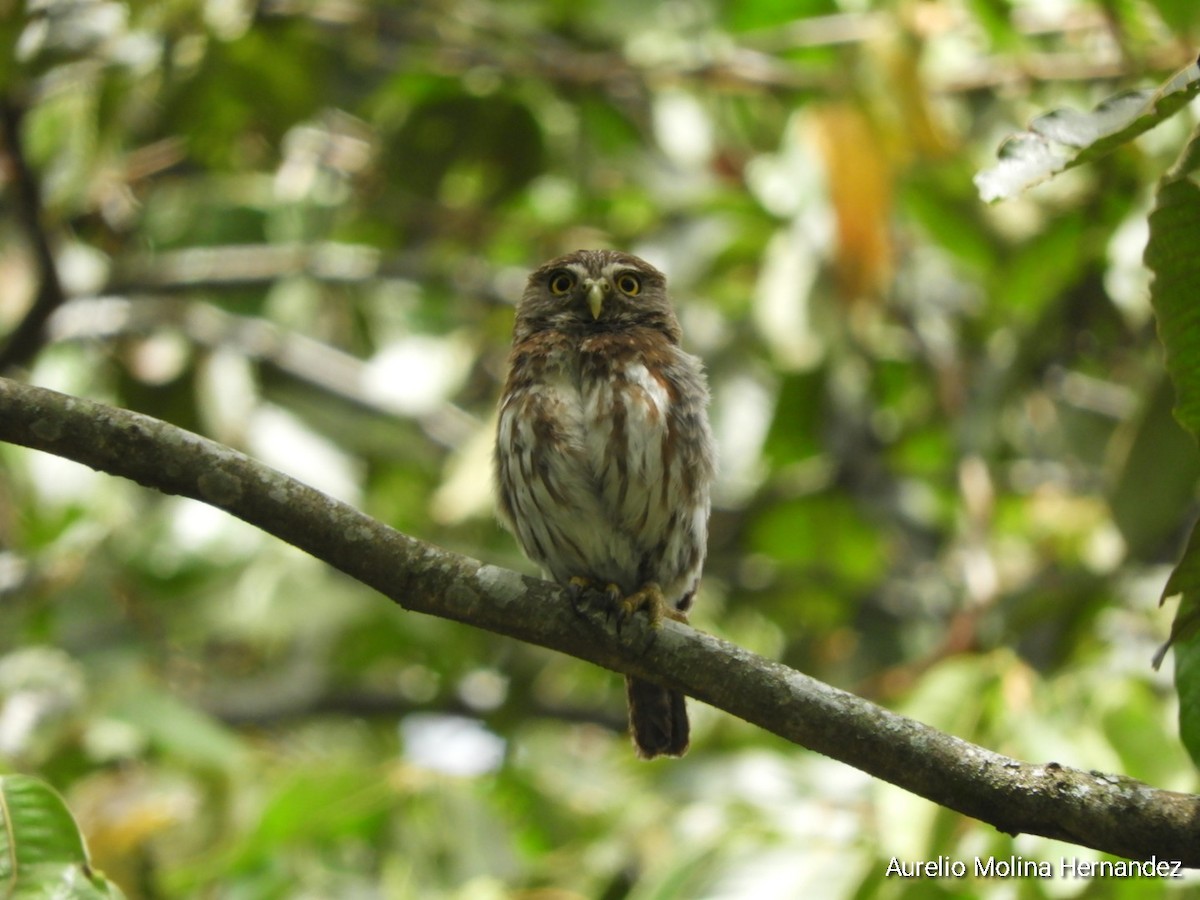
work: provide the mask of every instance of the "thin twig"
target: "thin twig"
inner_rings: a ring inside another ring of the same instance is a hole
[[[44,226],[40,184],[24,154],[22,136],[23,109],[12,97],[0,97],[0,129],[3,133],[9,169],[12,175],[13,205],[20,224],[25,233],[34,257],[38,280],[38,289],[31,307],[0,350],[0,373],[24,364],[35,356],[44,342],[45,326],[54,310],[64,302],[66,297],[59,278],[49,237]]]

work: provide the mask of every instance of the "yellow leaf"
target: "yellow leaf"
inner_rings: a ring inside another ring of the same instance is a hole
[[[890,228],[892,200],[892,173],[883,149],[865,116],[857,109],[845,104],[832,104],[817,108],[809,119],[812,136],[826,169],[829,195],[836,222],[835,270],[842,299],[852,302],[877,298],[891,280],[893,249]]]

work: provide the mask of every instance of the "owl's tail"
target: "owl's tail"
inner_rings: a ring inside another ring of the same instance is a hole
[[[642,680],[626,676],[626,682],[631,735],[639,757],[647,760],[661,755],[681,756],[686,752],[689,742],[689,728],[684,695]]]

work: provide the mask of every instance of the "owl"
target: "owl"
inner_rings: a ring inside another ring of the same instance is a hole
[[[507,379],[500,402],[494,460],[498,513],[527,556],[578,597],[596,590],[610,602],[618,623],[637,611],[684,620],[697,588],[705,557],[715,454],[707,413],[709,394],[701,362],[680,347],[681,329],[666,292],[665,275],[638,257],[608,250],[581,250],[547,262],[531,274],[517,309]],[[638,756],[683,755],[689,744],[689,728],[683,695],[635,678],[626,678],[631,734]]]

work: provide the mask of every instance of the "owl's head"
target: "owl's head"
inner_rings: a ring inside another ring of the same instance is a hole
[[[545,263],[531,274],[518,308],[514,336],[517,341],[541,331],[554,330],[574,335],[645,328],[663,333],[675,344],[680,340],[679,325],[666,293],[666,278],[660,271],[639,257],[612,250],[579,250]]]

